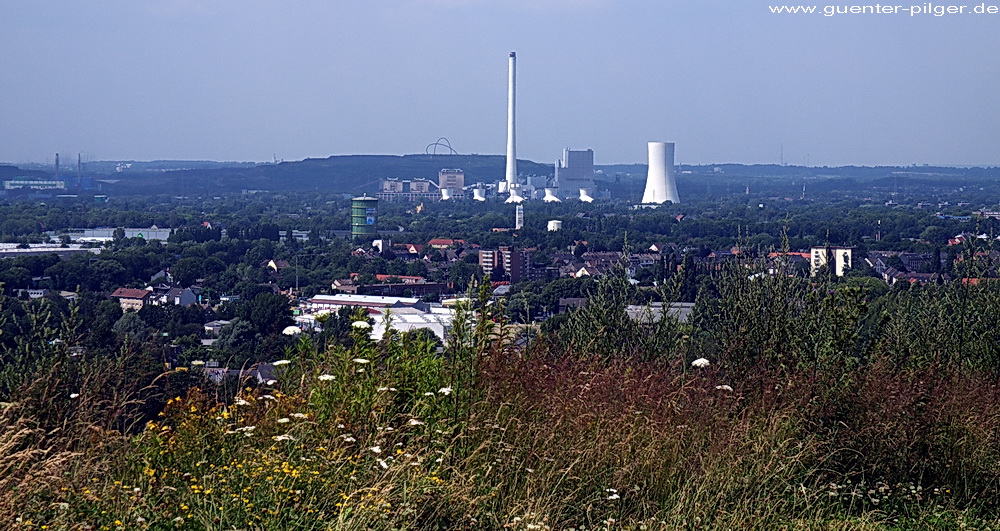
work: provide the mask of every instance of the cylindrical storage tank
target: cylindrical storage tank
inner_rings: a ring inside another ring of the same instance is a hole
[[[352,237],[356,238],[361,237],[375,236],[377,232],[376,224],[378,199],[365,196],[352,199]]]
[[[551,232],[557,231],[562,228],[562,221],[558,220],[550,220],[547,224],[547,230]]]

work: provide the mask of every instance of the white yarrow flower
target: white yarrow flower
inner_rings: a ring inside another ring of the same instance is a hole
[[[444,387],[440,389],[439,388],[438,393],[445,395],[450,395],[453,391],[451,387]]]
[[[277,423],[286,423],[290,422],[290,419],[286,417],[285,417],[277,420]]]
[[[285,434],[281,435],[275,436],[272,438],[276,441],[295,441],[296,439],[292,436],[288,434]]]
[[[408,425],[413,426],[424,425],[425,423],[417,419],[411,419],[408,421]]]
[[[270,379],[265,382],[267,386],[272,386],[277,383],[277,380],[273,379]]]
[[[291,361],[286,359],[281,359],[283,360],[278,360],[272,363],[272,365],[277,366],[285,365],[291,363]]]
[[[78,393],[73,393],[69,395],[69,398],[74,399],[79,397],[81,395]]]
[[[307,418],[308,416],[307,414],[299,413],[292,413],[291,416],[296,418],[303,419]]]
[[[362,364],[366,364],[370,363],[370,360],[362,358],[356,358],[352,360],[355,363]]]
[[[616,500],[620,498],[620,496],[616,493],[611,493],[613,494],[609,495],[607,499],[610,500]]]
[[[380,446],[375,446],[368,449],[374,453],[378,454],[382,452]]]
[[[698,358],[691,363],[692,366],[698,368],[705,368],[710,365],[710,361],[705,358]]]
[[[334,375],[328,374],[323,374],[319,376],[318,375],[318,380],[323,381],[331,381],[336,379]]]
[[[356,321],[352,323],[352,327],[359,329],[366,329],[371,328],[371,326],[368,322],[364,321]]]
[[[384,460],[380,459],[378,461],[379,466],[383,469],[387,469],[389,468],[387,463]]]
[[[191,365],[196,366],[201,366],[205,365],[205,362],[201,360],[195,360],[191,362]]]
[[[715,387],[717,388],[715,389],[730,392],[734,391],[732,387],[728,385],[719,385]]]

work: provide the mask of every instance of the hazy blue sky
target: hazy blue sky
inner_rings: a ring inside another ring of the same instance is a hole
[[[596,163],[643,162],[646,140],[676,141],[679,163],[778,162],[781,143],[788,163],[820,165],[863,164],[1000,164],[1000,15],[773,15],[763,0],[364,0],[359,1],[253,0],[3,0],[0,4],[0,161],[50,161],[58,151],[69,161],[79,152],[92,159],[161,159],[286,160],[359,153],[393,154],[422,153],[426,145],[444,135],[462,153],[502,154],[505,148],[507,52],[518,52],[518,157],[547,162],[557,159],[563,147],[594,148]]]

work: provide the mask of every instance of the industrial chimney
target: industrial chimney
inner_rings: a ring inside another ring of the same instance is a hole
[[[508,96],[507,129],[506,171],[505,175],[506,187],[509,190],[513,188],[516,183],[517,172],[516,163],[515,134],[515,102],[516,80],[516,56],[515,52],[510,52],[508,63]]]
[[[675,143],[648,142],[648,169],[646,186],[641,203],[646,204],[662,204],[667,201],[674,203],[679,203],[674,166],[674,157]]]

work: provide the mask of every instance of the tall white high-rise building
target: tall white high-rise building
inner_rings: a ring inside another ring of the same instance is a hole
[[[677,190],[674,163],[675,144],[662,142],[648,142],[648,169],[646,186],[641,203],[646,204],[662,204],[668,201],[675,203],[680,202]]]

